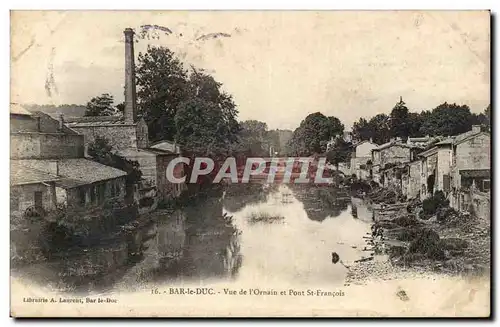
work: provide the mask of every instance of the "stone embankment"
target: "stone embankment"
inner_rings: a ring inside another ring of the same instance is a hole
[[[357,283],[371,279],[395,279],[427,274],[432,275],[437,274],[475,276],[489,273],[491,256],[490,251],[490,219],[480,218],[468,213],[458,212],[451,208],[442,193],[436,193],[433,197],[422,202],[415,199],[407,201],[395,191],[379,188],[368,191],[364,188],[353,187],[353,195],[361,197],[374,210],[374,219],[371,235],[365,238],[368,248],[372,250],[374,259],[366,262],[360,262],[350,268],[347,283]]]

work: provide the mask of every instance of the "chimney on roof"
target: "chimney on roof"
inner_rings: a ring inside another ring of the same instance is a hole
[[[64,115],[61,113],[59,116],[59,130],[62,131],[64,127]]]
[[[479,125],[472,125],[472,133],[475,134],[480,133],[481,131],[481,126]]]
[[[369,142],[372,143],[373,143],[373,139],[374,138],[370,137]]]
[[[135,123],[137,115],[136,112],[136,95],[135,74],[134,51],[134,32],[131,28],[127,28],[124,30],[125,40],[125,99],[124,118],[127,123]]]

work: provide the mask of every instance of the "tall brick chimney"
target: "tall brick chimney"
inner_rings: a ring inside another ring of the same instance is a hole
[[[131,28],[127,28],[124,30],[125,40],[125,99],[124,118],[127,123],[134,123],[137,117],[136,108],[136,95],[135,74],[134,51],[134,32]]]

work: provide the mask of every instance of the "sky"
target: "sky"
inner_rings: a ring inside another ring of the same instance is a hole
[[[204,69],[222,83],[225,91],[232,94],[238,107],[240,120],[254,119],[266,122],[269,128],[295,129],[307,115],[318,111],[328,116],[336,116],[348,127],[361,117],[369,118],[379,113],[389,113],[401,96],[412,112],[431,109],[446,101],[469,105],[473,112],[481,112],[490,102],[490,17],[487,11],[238,11],[35,11],[13,11],[11,15],[11,102],[45,104],[86,104],[92,97],[105,93],[113,94],[116,103],[123,101],[124,72],[124,29],[130,27],[139,32],[144,25],[157,25],[171,29],[171,35],[160,31],[155,39],[139,39],[135,46],[135,55],[146,50],[148,45],[169,47],[185,64]],[[210,33],[224,33],[228,35],[215,38],[199,38]]]

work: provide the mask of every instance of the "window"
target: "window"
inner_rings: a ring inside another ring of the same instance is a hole
[[[96,199],[96,191],[94,186],[91,186],[90,189],[90,193],[91,203],[95,203]]]
[[[78,196],[79,202],[81,205],[85,205],[86,201],[86,193],[84,188],[80,188],[79,190],[78,188]]]
[[[483,180],[482,187],[482,191],[487,192],[491,191],[490,190],[490,180]]]
[[[446,174],[447,175],[443,175],[443,188],[444,192],[450,192],[450,175]]]
[[[107,184],[104,183],[96,185],[95,189],[96,195],[97,200],[99,204],[104,202],[106,189],[106,185]]]
[[[38,209],[43,207],[42,203],[43,199],[43,193],[40,191],[35,191],[34,194],[34,207]]]

